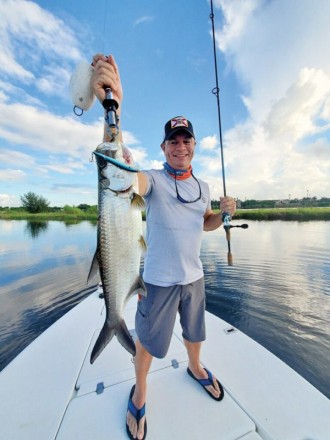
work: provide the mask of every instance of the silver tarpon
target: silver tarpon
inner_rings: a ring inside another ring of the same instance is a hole
[[[142,234],[142,224],[141,209],[143,205],[143,199],[135,193],[137,182],[137,174],[121,168],[106,160],[106,156],[121,164],[125,163],[122,144],[118,142],[100,144],[94,152],[98,168],[99,191],[98,198],[98,208],[99,214],[97,232],[97,247],[88,278],[88,282],[99,268],[106,308],[106,317],[105,322],[93,349],[90,360],[92,364],[115,334],[121,344],[134,356],[135,352],[135,344],[123,318],[123,310],[128,300],[136,293],[146,295],[146,289],[139,272],[142,251],[145,245]]]

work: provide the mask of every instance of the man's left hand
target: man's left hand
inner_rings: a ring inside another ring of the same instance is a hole
[[[236,209],[236,202],[234,198],[227,196],[225,197],[220,197],[220,209],[223,214],[225,212],[228,213],[231,217],[235,215]]]

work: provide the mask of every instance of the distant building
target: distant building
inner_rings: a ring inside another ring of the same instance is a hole
[[[290,204],[290,200],[286,199],[281,199],[283,200],[275,200],[275,207],[279,208],[280,207],[286,207]]]

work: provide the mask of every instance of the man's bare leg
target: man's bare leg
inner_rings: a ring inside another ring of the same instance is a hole
[[[134,394],[132,400],[136,408],[140,409],[144,405],[146,401],[147,385],[147,375],[149,371],[153,357],[141,344],[138,339],[136,342],[136,355],[134,359],[135,370],[136,378],[136,384]],[[144,428],[145,416],[141,419],[139,425],[139,429],[138,429],[135,417],[128,411],[127,414],[127,423],[133,438],[142,439],[144,435]]]
[[[196,378],[201,379],[207,379],[208,375],[200,363],[200,355],[202,343],[200,342],[193,343],[188,341],[184,339],[184,343],[186,347],[188,354],[189,361],[188,366],[191,371]],[[217,399],[220,395],[220,390],[215,376],[213,376],[214,380],[213,385],[205,386],[212,394]]]

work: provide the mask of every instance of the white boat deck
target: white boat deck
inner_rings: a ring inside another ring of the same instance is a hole
[[[181,337],[181,329],[177,321],[168,356],[163,359],[154,359],[148,378],[149,385],[147,405],[148,439],[181,439],[253,440],[330,440],[330,401],[277,358],[239,331],[226,332],[231,326],[213,315],[207,314],[207,340],[203,346],[202,359],[205,366],[215,373],[225,387],[225,398],[219,403],[208,396],[199,384],[191,379],[186,372],[187,356]],[[80,440],[127,439],[125,421],[128,395],[135,382],[134,367],[131,356],[114,338],[92,366],[89,362],[90,352],[104,320],[102,313],[104,302],[94,293],[58,321],[36,340],[0,373],[0,438],[11,440],[71,440],[76,438]],[[126,307],[126,322],[129,329],[134,329],[134,319],[136,302],[135,298]]]

